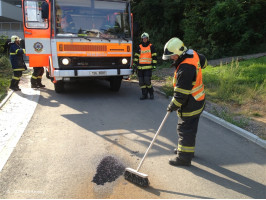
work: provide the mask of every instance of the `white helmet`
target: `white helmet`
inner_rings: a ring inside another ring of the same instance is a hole
[[[148,38],[149,41],[149,34],[145,32],[141,35],[141,39],[146,38]]]
[[[171,39],[165,44],[164,48],[164,52],[162,58],[163,60],[167,60],[170,59],[171,55],[177,55],[179,56],[187,50],[187,48],[182,41],[178,38],[175,37]]]
[[[16,41],[20,41],[22,39],[17,36],[15,35],[12,36],[11,37],[11,43],[14,43]]]

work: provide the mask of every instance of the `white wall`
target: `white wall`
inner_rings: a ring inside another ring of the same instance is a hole
[[[22,8],[20,8],[16,6],[9,4],[0,0],[0,16],[4,17],[18,21],[22,21]]]

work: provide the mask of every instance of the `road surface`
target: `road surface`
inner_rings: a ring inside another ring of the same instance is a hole
[[[198,131],[195,157],[191,167],[173,167],[168,164],[168,159],[174,157],[173,150],[177,143],[177,136],[176,131],[177,117],[175,113],[171,113],[140,171],[149,175],[150,187],[146,188],[139,187],[125,180],[120,170],[126,167],[136,168],[166,113],[166,108],[170,100],[156,93],[154,100],[139,101],[140,90],[136,84],[124,81],[118,94],[109,90],[109,83],[102,81],[93,81],[70,85],[67,85],[67,92],[62,94],[55,93],[51,82],[44,78],[44,82],[47,87],[41,91],[37,107],[28,125],[10,157],[0,173],[0,198],[4,199],[11,198],[43,198],[47,199],[68,198],[116,198],[133,199],[137,198],[146,199],[170,199],[213,198],[224,199],[228,198],[237,199],[251,198],[260,199],[266,199],[266,150],[205,118],[201,117]],[[99,172],[102,161],[107,159],[104,171]],[[114,181],[107,182],[107,176],[116,176]]]

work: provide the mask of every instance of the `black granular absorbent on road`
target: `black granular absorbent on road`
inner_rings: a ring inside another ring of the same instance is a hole
[[[116,180],[119,176],[123,175],[123,174],[125,170],[125,166],[115,158],[111,156],[106,156],[108,157],[103,158],[97,168],[97,172],[92,181],[98,185],[103,185],[107,182],[112,182]]]

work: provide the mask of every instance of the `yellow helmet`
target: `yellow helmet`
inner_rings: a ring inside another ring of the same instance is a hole
[[[187,48],[182,41],[178,38],[175,37],[171,39],[165,44],[164,48],[164,52],[162,58],[164,60],[170,59],[171,55],[177,55],[179,56],[187,50]]]
[[[11,42],[14,43],[14,42],[19,40],[20,42],[21,38],[17,37],[19,36],[14,35],[12,36],[11,37]]]
[[[146,38],[148,38],[149,41],[149,34],[145,32],[141,35],[141,39]]]

